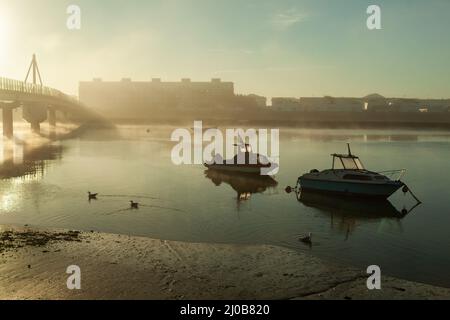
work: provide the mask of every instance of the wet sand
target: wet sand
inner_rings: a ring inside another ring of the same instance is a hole
[[[279,247],[261,245],[255,246],[211,244],[196,244],[158,240],[140,237],[100,233],[4,226],[0,228],[0,299],[212,299],[443,299],[450,299],[450,289],[421,284],[382,276],[382,289],[370,291],[366,286],[367,274],[360,270],[344,266]],[[81,267],[81,290],[68,290],[66,284],[68,276],[66,270],[71,264]]]

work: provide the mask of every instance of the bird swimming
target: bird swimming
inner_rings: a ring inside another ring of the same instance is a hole
[[[89,190],[88,195],[89,200],[96,200],[98,195],[98,193],[91,193]]]
[[[301,237],[299,240],[304,243],[307,244],[311,245],[312,243],[312,235],[311,231],[308,235],[308,236]]]
[[[131,209],[139,209],[139,203],[132,201],[130,201]]]

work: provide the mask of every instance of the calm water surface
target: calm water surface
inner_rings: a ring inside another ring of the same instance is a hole
[[[81,138],[41,147],[31,145],[3,143],[0,172],[0,224],[10,224],[90,230],[145,236],[156,238],[194,242],[261,244],[278,245],[363,268],[373,264],[379,265],[383,273],[407,279],[450,287],[450,133],[399,131],[281,130],[280,173],[273,179],[250,179],[234,175],[206,173],[202,166],[174,166],[169,157],[174,143],[169,141],[171,129],[136,127],[121,127],[116,135],[111,132],[93,132]],[[389,199],[390,203],[372,204],[322,197],[306,197],[298,201],[295,196],[286,194],[283,189],[288,185],[294,185],[298,176],[314,168],[325,169],[331,166],[331,152],[346,152],[346,142],[352,142],[353,152],[361,157],[367,168],[378,171],[405,168],[409,169],[404,180],[424,203],[405,216],[400,213],[403,208],[409,209],[415,205],[414,199],[399,192]],[[314,243],[311,249],[298,241],[298,236],[312,231]],[[130,199],[142,203],[141,210],[128,210]],[[87,191],[100,192],[98,201],[87,201]]]

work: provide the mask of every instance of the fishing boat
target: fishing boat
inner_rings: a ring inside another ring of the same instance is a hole
[[[408,189],[401,179],[406,171],[405,169],[382,172],[375,172],[366,170],[358,156],[352,154],[349,143],[348,145],[348,154],[332,154],[333,161],[332,168],[322,171],[314,169],[298,178],[297,185],[302,191],[314,192],[349,196],[386,199],[398,190],[403,187],[406,193]],[[398,174],[397,179],[392,179],[388,177]]]
[[[216,155],[211,163],[203,163],[206,168],[220,171],[237,172],[242,173],[264,175],[268,175],[272,172],[277,168],[277,164],[271,163],[267,157],[263,155],[256,153],[252,152],[251,144],[242,143],[238,144],[234,144],[234,146],[239,148],[237,153],[232,159],[224,160],[220,155]]]

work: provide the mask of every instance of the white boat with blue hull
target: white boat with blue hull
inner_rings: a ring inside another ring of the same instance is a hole
[[[309,173],[303,175],[298,179],[297,186],[303,191],[343,195],[347,196],[364,197],[386,199],[402,187],[406,187],[404,183],[400,180],[406,170],[397,170],[381,173],[366,170],[359,158],[351,153],[350,146],[348,146],[348,154],[332,154],[333,160],[333,168],[319,172],[318,170],[313,170]],[[398,173],[398,178],[394,180],[389,178],[384,174],[395,174]],[[335,168],[340,164],[343,168]]]

